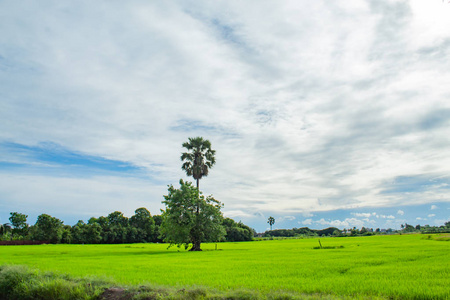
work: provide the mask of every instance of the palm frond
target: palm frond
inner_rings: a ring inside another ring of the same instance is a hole
[[[201,137],[196,137],[194,138],[189,138],[187,142],[183,143],[182,146],[190,151],[184,152],[180,157],[183,162],[182,168],[188,176],[192,176],[196,179],[200,179],[204,176],[207,176],[211,167],[215,164],[215,150],[211,150],[211,144],[209,140],[206,140]]]

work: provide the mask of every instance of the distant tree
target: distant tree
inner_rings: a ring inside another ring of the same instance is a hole
[[[72,227],[69,225],[63,225],[62,229],[61,242],[61,243],[70,244],[71,244],[73,239],[72,236]]]
[[[160,231],[160,227],[162,223],[162,216],[160,215],[153,215],[152,219],[154,220],[155,225],[153,233],[150,238],[150,241],[153,242],[163,242],[164,238],[163,236],[162,238]]]
[[[112,226],[119,226],[126,227],[128,224],[128,218],[124,216],[122,212],[118,211],[117,211],[110,213],[107,217],[109,225]]]
[[[339,237],[343,236],[342,232],[339,230],[334,230],[332,234],[334,236]]]
[[[272,230],[272,225],[275,224],[275,220],[271,215],[268,219],[268,220],[267,224],[268,222],[270,226],[270,230]]]
[[[104,238],[107,243],[112,243],[114,244],[119,243],[123,243],[127,242],[128,233],[129,229],[129,222],[128,218],[124,216],[122,212],[118,211],[114,211],[116,212],[110,213],[107,217],[108,222],[107,225],[107,229],[105,232]]]
[[[403,230],[405,232],[413,232],[415,230],[414,226],[413,226],[409,224],[405,223]]]
[[[97,244],[103,242],[103,231],[102,227],[99,223],[97,218],[90,218],[87,224],[81,220],[77,222],[77,224],[72,227],[72,235],[74,243],[93,244]],[[107,227],[107,222],[105,222],[105,223]],[[105,217],[100,217],[105,219]]]
[[[155,223],[149,211],[145,208],[139,208],[135,210],[135,214],[130,219],[130,225],[136,230],[131,231],[135,233],[133,238],[129,241],[138,242],[145,242],[149,241],[154,231]]]
[[[160,228],[160,232],[166,242],[180,246],[184,245],[186,249],[192,244],[190,251],[201,251],[201,243],[206,242],[219,241],[224,237],[225,231],[222,225],[222,221],[223,217],[220,211],[222,204],[211,196],[205,197],[191,183],[180,180],[180,189],[176,189],[171,184],[168,189],[168,195],[164,196],[165,200],[161,201],[166,205],[166,209],[162,212],[162,223]]]
[[[160,215],[154,215],[153,218],[154,221],[156,226],[160,226],[162,223],[162,216]]]
[[[12,232],[14,233],[12,234],[23,236],[27,235],[28,231],[28,227],[27,221],[28,215],[23,214],[16,212],[11,212],[10,215],[11,215],[9,219],[11,223],[14,228]]]
[[[3,223],[5,224],[0,224],[0,235],[1,235],[11,232],[12,228],[10,223]]]
[[[83,244],[86,243],[86,225],[84,221],[80,220],[73,226],[72,225],[71,232],[72,242],[75,243]]]
[[[232,219],[226,217],[223,221],[222,225],[224,226],[226,233],[225,240],[228,241],[232,242],[239,241],[250,241],[252,240],[255,233],[254,229],[253,229],[246,225],[241,222],[236,222]]]
[[[47,214],[39,215],[35,224],[32,229],[31,235],[33,240],[46,241],[53,243],[59,243],[61,240],[63,232],[63,222],[60,220]]]
[[[101,226],[97,223],[88,224],[90,223],[88,223],[86,227],[86,232],[85,237],[86,235],[85,243],[92,244],[96,244],[101,243],[103,239],[102,235],[103,231]]]
[[[189,138],[188,141],[181,145],[189,151],[182,153],[181,158],[183,162],[182,166],[182,170],[184,170],[188,176],[192,176],[196,180],[197,188],[199,190],[199,180],[204,176],[206,177],[209,173],[209,169],[212,168],[215,163],[215,150],[211,150],[211,144],[209,140],[205,140],[201,137],[197,137],[193,138]]]

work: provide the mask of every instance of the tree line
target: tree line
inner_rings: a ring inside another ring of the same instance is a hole
[[[391,228],[385,229],[376,228],[376,229],[365,227],[359,229],[355,227],[341,230],[335,227],[331,227],[319,230],[311,229],[307,227],[287,229],[278,229],[265,231],[262,237],[298,237],[331,236],[339,237],[350,236],[364,236],[377,235],[390,234],[413,233],[422,233],[426,234],[431,233],[450,233],[450,221],[449,221],[440,226],[420,225],[413,226],[406,223],[401,225],[401,230],[396,230]]]
[[[92,217],[86,222],[80,220],[74,226],[66,225],[58,218],[45,214],[39,215],[35,224],[30,226],[27,222],[28,215],[17,212],[10,212],[10,223],[0,224],[0,241],[41,241],[49,243],[84,244],[110,244],[133,243],[159,243],[164,242],[165,237],[162,233],[161,227],[162,219],[162,215],[153,215],[145,208],[139,208],[135,210],[134,215],[129,218],[119,211],[112,212],[106,216]],[[255,233],[253,229],[241,222],[237,222],[229,218],[225,218],[220,221],[226,234],[219,241],[248,241],[252,240]]]

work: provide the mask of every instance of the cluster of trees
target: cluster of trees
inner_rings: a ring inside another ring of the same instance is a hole
[[[450,232],[450,220],[443,225],[440,226],[420,225],[413,226],[406,223],[401,225],[401,230],[385,229],[375,228],[377,229],[363,227],[359,229],[355,227],[341,230],[335,227],[330,227],[325,229],[319,230],[310,229],[307,227],[288,229],[279,229],[266,231],[263,235],[263,237],[292,237],[315,236],[361,236],[402,233],[446,233]]]
[[[401,224],[401,232],[408,233],[449,233],[450,231],[450,221],[446,221],[443,226],[442,224],[441,226],[419,225],[414,226],[406,223],[405,224]]]
[[[111,213],[106,217],[102,216],[98,218],[93,217],[89,219],[87,223],[81,220],[77,222],[74,226],[66,225],[59,219],[46,214],[39,215],[35,224],[30,226],[26,223],[28,216],[17,212],[12,212],[9,219],[11,223],[9,224],[10,230],[5,230],[0,237],[3,240],[21,240],[44,241],[52,243],[89,243],[93,244],[102,243],[125,243],[148,242],[158,242],[158,228],[157,223],[161,223],[161,216],[151,216],[150,212],[145,208],[138,208],[133,216],[130,218],[125,217],[122,212],[116,211]]]
[[[161,226],[163,220],[161,215],[151,215],[149,211],[145,208],[137,208],[135,213],[131,218],[127,218],[122,212],[116,211],[111,213],[105,217],[101,216],[97,218],[93,217],[86,222],[80,220],[74,226],[66,225],[59,219],[46,214],[39,215],[35,224],[30,226],[27,222],[28,215],[16,212],[10,213],[10,223],[0,224],[0,241],[18,241],[16,240],[45,241],[51,243],[84,244],[107,244],[130,243],[163,242],[165,237],[162,233]],[[222,226],[224,234],[218,241],[247,241],[252,240],[255,232],[254,230],[241,222],[237,222],[229,218],[221,219],[220,227]]]
[[[332,227],[320,230],[309,229],[308,227],[301,227],[303,228],[282,229],[278,229],[266,231],[263,235],[263,237],[292,237],[315,236],[326,236],[330,235],[337,234],[336,230],[337,231],[341,232],[338,228]]]

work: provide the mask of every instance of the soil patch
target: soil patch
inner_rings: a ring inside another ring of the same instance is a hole
[[[114,288],[109,288],[104,291],[100,296],[100,299],[103,300],[125,300],[132,299],[132,294],[126,292],[126,290],[122,288],[118,288],[112,287]]]

